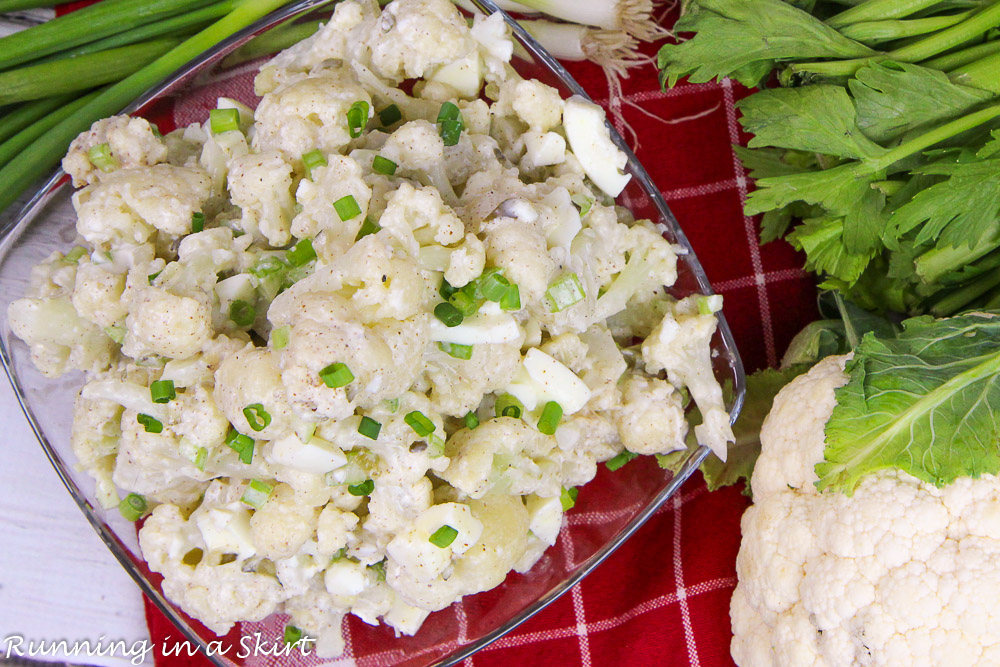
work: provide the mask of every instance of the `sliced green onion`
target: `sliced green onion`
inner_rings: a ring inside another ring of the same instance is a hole
[[[175,398],[176,394],[174,383],[172,380],[158,380],[151,383],[150,388],[151,400],[155,403],[166,403]]]
[[[148,511],[148,504],[145,498],[141,495],[134,493],[129,493],[125,498],[121,500],[118,506],[119,511],[126,520],[133,522],[137,521],[143,517]]]
[[[109,144],[105,143],[101,143],[90,148],[88,152],[88,158],[92,165],[101,171],[106,173],[115,170],[119,165],[118,160],[112,155]]]
[[[444,102],[440,108],[439,113],[436,119],[438,123],[451,120],[452,121],[457,120],[461,118],[461,112],[458,106],[451,102]]]
[[[398,397],[393,399],[387,399],[385,402],[388,409],[391,413],[395,413],[399,410],[400,400]]]
[[[303,636],[303,630],[293,625],[289,624],[284,627],[283,637],[284,643],[289,646],[294,646],[300,642]]]
[[[104,332],[115,342],[120,345],[122,344],[127,330],[123,327],[115,326],[104,327]]]
[[[578,488],[574,487],[569,488],[562,488],[560,495],[560,500],[563,511],[565,512],[575,506],[575,503],[578,496]]]
[[[256,479],[251,479],[240,499],[243,503],[255,509],[260,509],[266,502],[270,496],[273,490],[272,486],[266,483]]]
[[[571,196],[571,200],[579,209],[579,213],[580,217],[585,217],[589,211],[590,211],[595,200],[592,198],[582,194],[575,194]]]
[[[344,363],[336,362],[326,367],[319,372],[319,376],[326,386],[330,388],[339,388],[347,385],[355,379],[349,368]]]
[[[361,209],[353,195],[347,195],[335,201],[333,205],[338,215],[342,221],[347,221],[361,214]]]
[[[77,263],[87,252],[86,248],[80,246],[76,246],[64,255],[63,260],[72,263]]]
[[[243,414],[247,421],[249,426],[255,431],[261,431],[271,424],[272,419],[271,415],[267,412],[263,405],[259,403],[255,403],[249,405],[243,409]]]
[[[469,411],[463,418],[464,423],[469,430],[473,430],[480,425],[480,421],[477,415],[473,411]]]
[[[300,267],[317,258],[312,242],[309,238],[303,238],[295,246],[287,251],[286,258],[289,264],[294,267]]]
[[[362,100],[353,103],[347,113],[348,126],[349,132],[351,138],[357,138],[361,136],[368,121],[369,111],[369,106],[368,102]]]
[[[248,270],[255,277],[262,278],[274,274],[286,269],[287,265],[278,257],[273,255],[267,255],[256,262],[254,266]]]
[[[460,110],[453,102],[445,102],[441,107],[437,120],[440,135],[445,146],[452,146],[457,144],[464,126]]]
[[[347,547],[342,547],[335,552],[331,558],[331,562],[336,562],[342,559],[347,556],[347,551],[348,553]]]
[[[199,447],[196,452],[194,460],[194,464],[199,470],[204,471],[208,453],[207,449],[203,447]]]
[[[240,127],[240,117],[238,109],[230,108],[225,109],[212,109],[209,113],[211,134],[216,135],[231,131],[239,131]]]
[[[442,342],[438,342],[438,347],[440,350],[453,357],[458,359],[467,360],[471,358],[473,351],[473,346]]]
[[[402,116],[400,111],[397,105],[393,104],[378,112],[380,121],[383,126],[387,127],[401,120]]]
[[[523,411],[523,404],[515,397],[507,392],[497,397],[495,404],[495,413],[497,417],[507,417],[520,418]]]
[[[550,285],[546,292],[546,301],[551,312],[559,312],[577,303],[585,298],[585,292],[576,273],[568,273],[563,275]]]
[[[436,428],[435,423],[419,411],[413,411],[404,416],[404,420],[419,436],[424,437],[433,433]]]
[[[445,441],[441,437],[434,433],[433,433],[426,437],[429,448],[429,456],[432,458],[436,458],[442,456],[445,450]]]
[[[369,479],[359,484],[348,486],[348,493],[354,496],[368,496],[374,489],[374,480]]]
[[[439,294],[443,299],[447,300],[459,290],[454,287],[443,277],[441,284],[439,288]]]
[[[479,309],[485,300],[476,296],[476,291],[475,286],[471,283],[452,294],[448,301],[459,310],[464,317],[469,317],[475,314]]]
[[[503,311],[517,311],[521,309],[521,303],[519,293],[519,289],[516,284],[512,284],[506,291],[500,301],[500,306]]]
[[[162,272],[163,271],[159,271],[152,274],[149,274],[147,277],[148,284],[152,286],[155,280]]]
[[[161,433],[163,429],[163,424],[155,418],[149,415],[141,413],[137,415],[137,422],[144,427],[145,431],[149,433]]]
[[[563,415],[563,410],[557,401],[548,401],[543,408],[541,415],[537,423],[537,427],[540,432],[547,435],[553,435],[556,431]]]
[[[386,581],[386,559],[385,559],[368,567],[375,573],[377,581]]]
[[[382,425],[381,423],[367,416],[363,416],[357,430],[362,435],[370,439],[375,440],[378,438]]]
[[[381,230],[381,226],[370,218],[367,215],[355,239],[356,242],[368,235],[376,233]]]
[[[204,230],[205,221],[205,217],[204,213],[200,212],[196,212],[192,214],[192,220],[191,229],[192,233],[198,233]]]
[[[627,450],[624,450],[605,463],[606,467],[611,471],[616,471],[632,460],[638,457],[638,455]]]
[[[500,269],[490,269],[479,278],[478,284],[478,288],[486,299],[495,302],[500,302],[507,293],[512,284],[503,276]]]
[[[464,317],[461,311],[455,306],[448,302],[443,302],[434,307],[434,316],[448,327],[455,327],[462,323]]]
[[[287,346],[290,340],[290,327],[286,325],[276,329],[273,329],[270,337],[272,345],[274,349],[282,349]]]
[[[378,155],[373,158],[372,168],[375,173],[392,176],[396,172],[397,164],[391,160]]]
[[[231,427],[225,439],[225,444],[235,451],[239,456],[239,460],[245,464],[250,464],[253,458],[255,442],[252,438],[237,431]]]
[[[308,178],[313,179],[313,170],[320,167],[328,166],[328,162],[322,152],[317,149],[303,154],[301,158]]]
[[[443,525],[430,536],[428,541],[439,548],[445,548],[451,545],[458,535],[458,531],[449,525]]]
[[[229,317],[237,326],[244,327],[252,326],[256,318],[256,310],[254,306],[248,302],[243,300],[234,300],[229,307]]]

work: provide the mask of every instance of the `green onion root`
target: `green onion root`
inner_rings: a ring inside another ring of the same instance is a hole
[[[670,35],[669,31],[660,26],[652,17],[653,5],[652,0],[614,0],[582,2],[578,0],[523,0],[522,4],[543,13],[569,22],[612,30],[622,30],[642,41],[651,41]]]

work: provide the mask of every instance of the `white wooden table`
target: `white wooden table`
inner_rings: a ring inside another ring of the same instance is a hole
[[[22,651],[30,642],[66,640],[69,645],[89,639],[92,644],[121,640],[138,654],[142,642],[149,644],[140,591],[94,532],[61,483],[32,434],[15,400],[7,378],[0,372],[0,565],[0,660],[4,659],[19,637],[23,638]],[[70,656],[48,650],[34,659],[120,667],[132,663],[132,654],[107,657]],[[153,664],[148,652],[145,664]]]

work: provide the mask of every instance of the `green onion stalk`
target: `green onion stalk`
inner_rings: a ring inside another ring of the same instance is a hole
[[[232,11],[200,32],[184,41],[146,66],[106,89],[57,124],[0,169],[0,211],[9,207],[26,188],[32,184],[38,175],[56,166],[72,140],[97,120],[119,112],[138,96],[222,40],[262,18],[285,4],[284,0],[242,0],[235,5]],[[0,61],[9,66],[23,61],[3,50],[3,37],[0,41]],[[120,0],[113,3],[99,3],[96,7],[106,4],[116,8],[130,7],[133,0]],[[186,3],[173,1],[174,8]],[[38,27],[40,28],[57,23],[53,21]],[[27,30],[10,36],[24,35]],[[61,43],[64,49],[69,43]]]

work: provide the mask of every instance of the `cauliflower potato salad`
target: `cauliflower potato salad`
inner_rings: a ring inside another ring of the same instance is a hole
[[[81,369],[88,378],[76,401],[71,442],[82,467],[96,479],[99,503],[142,523],[139,546],[168,598],[217,633],[279,611],[290,615],[289,632],[315,637],[321,655],[339,654],[344,614],[413,635],[430,612],[501,583],[510,570],[526,571],[555,543],[577,488],[594,478],[599,462],[684,449],[688,396],[703,415],[694,435],[723,458],[732,433],[721,390],[712,372],[710,344],[720,297],[671,298],[664,289],[676,280],[676,252],[658,227],[613,202],[628,182],[625,157],[611,141],[599,106],[519,76],[510,66],[513,44],[500,15],[467,22],[448,0],[397,0],[380,9],[375,0],[344,0],[320,32],[268,61],[256,78],[257,110],[223,98],[207,120],[161,136],[146,120],[121,116],[102,120],[76,139],[62,164],[73,180],[79,246],[53,254],[33,270],[28,294],[9,307],[9,323],[46,376]]]

